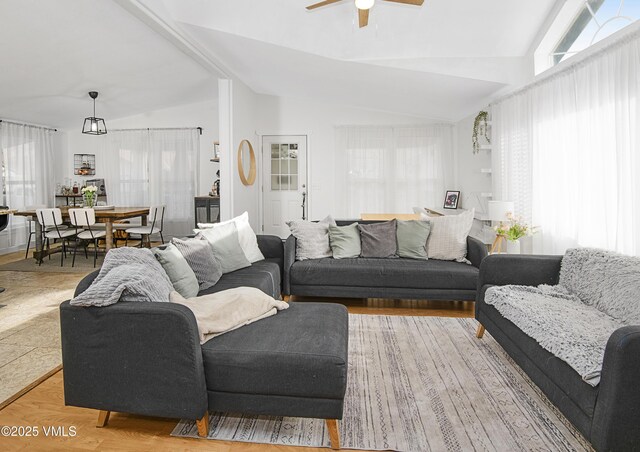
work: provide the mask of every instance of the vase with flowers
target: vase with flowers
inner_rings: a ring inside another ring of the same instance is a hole
[[[93,185],[89,185],[81,189],[84,203],[84,207],[88,207],[93,208],[95,205],[97,194],[97,190],[98,190],[97,186]]]
[[[507,253],[512,254],[520,254],[520,239],[527,236],[531,236],[537,232],[535,228],[526,223],[521,216],[516,216],[509,211],[506,215],[507,221],[501,221],[498,225],[494,227],[497,237],[492,248],[492,252],[500,251],[502,248],[502,241],[506,240]]]

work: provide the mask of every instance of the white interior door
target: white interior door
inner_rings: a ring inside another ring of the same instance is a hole
[[[285,222],[295,219],[306,219],[308,202],[307,177],[307,136],[263,136],[262,149],[263,213],[263,232],[285,238],[290,235],[289,229]]]

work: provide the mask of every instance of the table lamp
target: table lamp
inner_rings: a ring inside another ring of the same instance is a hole
[[[488,201],[488,215],[490,220],[498,222],[506,221],[508,213],[514,213],[514,202],[510,201]],[[496,237],[490,251],[492,253],[497,252],[501,252],[503,243],[505,243],[505,250],[506,248],[505,237],[502,235],[496,235]]]

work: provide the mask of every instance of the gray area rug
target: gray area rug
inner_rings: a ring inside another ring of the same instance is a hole
[[[76,259],[75,266],[72,268],[72,259],[70,255],[65,259],[63,268],[60,265],[60,255],[56,254],[52,255],[50,260],[46,257],[40,267],[34,258],[23,259],[6,264],[0,265],[0,271],[44,272],[49,273],[86,273],[93,270],[93,255],[89,252],[89,259],[85,258],[84,253],[79,253]],[[103,261],[104,255],[99,254],[95,269],[99,269]]]
[[[499,451],[571,451],[590,450],[590,446],[512,361],[487,333],[481,341],[475,337],[476,321],[471,319],[393,316],[350,315],[349,376],[343,420],[339,422],[341,446],[348,449],[413,451],[457,451],[476,450]],[[323,420],[280,417],[246,416],[215,413],[211,415],[208,439],[300,446],[331,447]],[[173,431],[172,436],[197,437],[195,422],[182,420]]]

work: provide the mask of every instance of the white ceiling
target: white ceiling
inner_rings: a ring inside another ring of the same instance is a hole
[[[510,0],[427,0],[421,8],[377,0],[370,17],[370,27],[358,30],[355,6],[349,0],[310,12],[303,7],[313,1],[297,0],[1,0],[0,5],[0,52],[3,62],[0,74],[0,117],[63,127],[79,127],[92,108],[86,92],[98,90],[97,115],[110,119],[217,97],[216,78],[232,73],[258,93],[314,99],[346,105],[453,121],[473,113],[505,86],[521,83],[533,76],[530,47],[557,0],[516,1]],[[175,31],[194,44],[195,53],[186,50],[171,39]]]
[[[184,32],[196,39],[206,50],[255,91],[266,94],[312,98],[344,104],[452,121],[461,119],[487,103],[493,95],[508,86],[523,83],[534,76],[530,51],[532,44],[557,0],[517,1],[505,0],[426,0],[422,8],[377,0],[371,12],[369,26],[359,30],[353,0],[348,0],[312,11],[304,9],[314,0],[162,0],[163,8]],[[142,0],[152,8],[159,0]]]
[[[0,117],[60,127],[81,127],[83,119],[92,112],[92,101],[86,93],[91,90],[99,91],[96,107],[97,116],[108,119],[132,115],[169,106],[194,102],[217,95],[217,77],[195,62],[136,18],[110,0],[57,0],[53,1],[33,0],[2,0],[0,4],[0,54],[3,58],[0,73]]]

